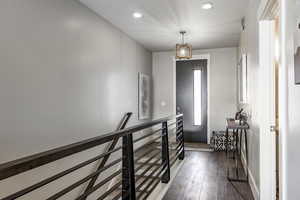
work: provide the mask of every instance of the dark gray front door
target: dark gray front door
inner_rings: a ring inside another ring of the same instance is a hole
[[[188,61],[176,61],[176,107],[177,113],[184,113],[184,134],[186,142],[202,142],[207,143],[207,60],[192,60]]]

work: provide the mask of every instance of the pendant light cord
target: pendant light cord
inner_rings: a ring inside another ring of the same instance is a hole
[[[184,33],[185,35],[186,31],[180,31],[181,36],[182,44],[185,44],[184,37]]]

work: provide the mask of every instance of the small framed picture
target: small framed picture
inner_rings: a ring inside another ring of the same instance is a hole
[[[139,73],[139,77],[138,86],[139,87],[138,92],[139,93],[138,98],[139,96],[138,103],[139,104],[138,111],[138,116],[139,120],[143,120],[151,118],[150,117],[150,98],[151,88],[150,83],[151,85],[150,78],[148,75],[141,73]]]
[[[247,63],[247,55],[245,54],[243,54],[240,59],[240,60],[238,64],[238,84],[239,92],[238,90],[239,98],[239,102],[242,103],[247,103],[248,85],[248,80]]]

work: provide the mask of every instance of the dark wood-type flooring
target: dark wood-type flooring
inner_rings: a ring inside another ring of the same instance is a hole
[[[170,187],[163,200],[254,200],[249,184],[248,183],[238,182],[228,182],[226,175],[226,164],[232,164],[232,162],[226,162],[225,152],[206,152],[186,151],[185,161],[183,165]]]

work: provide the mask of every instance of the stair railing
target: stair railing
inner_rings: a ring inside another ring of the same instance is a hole
[[[123,130],[126,126],[129,120],[133,113],[129,112],[125,114],[118,126],[116,130],[117,131]],[[85,190],[84,193],[88,193],[92,188],[100,175],[100,173],[99,173],[90,180],[88,185]],[[117,137],[113,139],[114,140],[110,142],[105,150],[105,152],[109,152],[113,150],[116,146],[119,140],[119,137]],[[100,161],[100,163],[97,169],[98,170],[99,170],[104,167],[106,163],[109,159],[111,154],[107,154],[107,155],[103,157]],[[85,200],[87,198],[85,197],[81,199]]]
[[[99,200],[108,198],[114,200],[120,199],[124,200],[147,199],[160,182],[167,183],[170,181],[171,167],[179,160],[184,160],[184,143],[183,120],[183,115],[181,114],[148,122],[121,130],[116,131],[96,137],[26,157],[9,162],[0,165],[0,182],[15,176],[29,171],[34,172],[34,169],[67,157],[77,154],[94,147],[100,147],[108,143],[108,148],[101,154],[83,161],[82,162],[35,183],[29,183],[23,189],[11,192],[0,197],[1,200],[10,200],[25,197],[29,194],[34,195],[40,188],[51,187],[52,193],[38,193],[36,199],[44,199],[51,200],[58,199],[81,187],[83,188],[82,192],[74,199],[79,200],[83,200],[92,195],[97,195],[92,198]],[[100,162],[96,169],[82,178],[63,187],[50,185],[50,183],[67,176],[72,176],[72,173],[84,167]],[[107,186],[114,177],[119,181],[110,187]],[[118,138],[122,138],[122,143],[115,142]],[[118,164],[122,165],[122,169],[117,169]],[[110,158],[110,154],[116,154]],[[8,186],[14,188],[13,184]],[[85,187],[88,182],[89,187]]]

